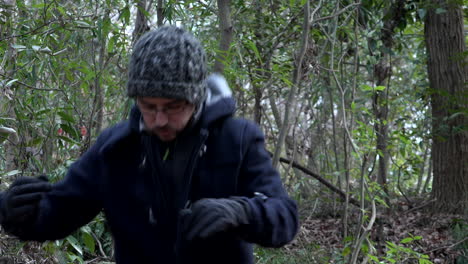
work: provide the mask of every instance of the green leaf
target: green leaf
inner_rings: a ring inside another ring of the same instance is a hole
[[[10,171],[2,175],[3,176],[8,177],[16,175],[22,173],[22,171],[18,170],[13,170],[11,171]]]
[[[377,263],[379,263],[379,260],[377,256],[372,255],[368,254],[367,256],[373,261]]]
[[[31,147],[37,146],[41,144],[42,144],[43,140],[43,138],[39,137],[36,138],[31,140],[26,143],[26,146]]]
[[[64,121],[71,123],[75,123],[75,121],[73,117],[73,116],[70,115],[62,111],[59,111],[58,114],[61,118],[63,122]]]
[[[83,251],[81,246],[80,245],[77,239],[76,238],[72,236],[68,236],[66,239],[75,250],[81,255],[83,255]]]
[[[260,61],[262,61],[261,58],[260,53],[256,46],[254,42],[250,40],[247,40],[246,43],[250,49],[254,52],[256,58]]]
[[[13,118],[4,117],[0,117],[0,123],[2,123],[10,121],[15,121],[15,119]]]
[[[2,143],[7,140],[10,134],[17,135],[17,133],[14,129],[6,127],[0,126],[0,143]]]
[[[386,241],[387,246],[390,248],[397,248],[398,246],[392,242],[388,241]]]
[[[15,134],[17,133],[16,130],[12,129],[12,128],[0,126],[0,134],[8,135],[11,134]]]
[[[373,91],[373,88],[371,86],[364,84],[362,85],[361,86],[361,90],[364,91]]]
[[[404,244],[414,241],[415,240],[411,237],[407,237],[407,238],[402,239],[400,242]]]
[[[399,138],[405,145],[409,145],[411,143],[410,138],[404,135],[400,135],[398,136]]]
[[[45,3],[38,3],[40,4],[35,4],[30,7],[38,9],[43,9],[45,7]]]
[[[427,12],[426,9],[421,9],[423,8],[417,10],[419,17],[419,18],[423,20],[425,17]]]
[[[345,247],[342,253],[342,257],[343,256],[345,257],[351,253],[351,248],[349,247]]]
[[[17,79],[13,79],[9,81],[8,81],[5,86],[7,86],[7,87],[11,86],[11,84],[15,83],[15,82],[19,80]]]
[[[90,253],[94,254],[95,250],[95,242],[93,237],[90,233],[86,232],[83,232],[82,235],[82,239],[84,244]]]
[[[74,139],[79,139],[79,135],[77,130],[69,125],[67,124],[60,124],[60,126],[68,135]]]
[[[56,6],[56,8],[62,15],[66,15],[66,12],[64,8],[60,6]]]
[[[56,137],[62,140],[71,144],[77,144],[75,145],[79,144],[78,142],[68,137],[64,136],[58,136]]]
[[[102,27],[102,37],[103,39],[107,38],[107,36],[110,30],[111,25],[111,21],[109,17],[107,17],[103,20]]]
[[[20,50],[25,50],[26,48],[26,46],[22,45],[14,44],[13,43],[12,48],[22,51]]]
[[[130,15],[130,11],[129,6],[127,6],[123,8],[121,13],[119,19],[123,19],[125,23],[125,24],[129,24]]]
[[[77,27],[82,28],[92,28],[90,24],[88,22],[79,20],[77,20],[73,22],[77,24]]]
[[[443,8],[437,8],[435,11],[436,14],[441,14],[447,12],[447,10]]]
[[[109,39],[107,47],[108,53],[113,53],[115,44],[115,36],[114,36]]]
[[[383,91],[387,88],[384,86],[376,86],[374,89],[378,91]]]
[[[420,259],[422,258],[418,259],[418,263],[421,264],[433,264],[433,262],[427,259]]]

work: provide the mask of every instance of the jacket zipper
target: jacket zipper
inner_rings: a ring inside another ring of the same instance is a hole
[[[190,172],[188,175],[188,180],[185,186],[184,195],[185,195],[183,200],[185,204],[183,209],[189,209],[191,206],[190,196],[191,192],[191,187],[192,177],[194,173],[195,168],[201,155],[206,151],[206,146],[205,144],[207,137],[208,139],[209,131],[203,127],[200,131],[201,138],[200,142],[197,146],[196,150],[190,160]],[[174,248],[176,261],[177,264],[180,264],[181,259],[179,253],[180,255],[182,230],[181,229],[181,218],[178,214],[177,221],[177,229],[176,240],[174,244]]]

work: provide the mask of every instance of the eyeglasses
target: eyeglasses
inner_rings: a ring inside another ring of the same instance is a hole
[[[141,113],[145,115],[155,115],[159,112],[161,112],[167,115],[174,115],[182,113],[186,108],[188,106],[188,102],[184,101],[170,103],[161,109],[158,110],[156,106],[145,104],[137,100],[137,104],[139,108]]]

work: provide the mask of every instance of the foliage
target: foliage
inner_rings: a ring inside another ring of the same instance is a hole
[[[405,13],[393,32],[393,47],[390,51],[382,39],[384,25],[392,18],[387,12],[394,1],[364,0],[358,5],[349,0],[311,1],[313,17],[301,79],[283,156],[291,157],[368,206],[373,201],[377,201],[379,214],[391,207],[389,200],[399,200],[402,196],[409,205],[430,189],[431,113],[426,67],[426,56],[422,22],[429,8],[424,1],[405,1]],[[4,4],[0,6],[0,109],[0,179],[5,186],[17,175],[48,174],[53,182],[64,176],[69,165],[88,149],[101,130],[125,118],[132,103],[125,96],[126,64],[130,53],[137,1],[118,0],[85,1],[18,0],[12,5]],[[275,148],[289,90],[292,86],[300,42],[304,1],[230,1],[235,36],[225,60],[225,74],[238,102],[238,115],[257,121],[264,130],[269,151]],[[164,23],[184,25],[204,42],[211,66],[218,51],[219,34],[215,1],[179,1],[167,0],[164,6]],[[99,215],[94,221],[64,240],[47,244],[43,247],[54,256],[59,251],[64,262],[81,263],[93,257],[106,258],[112,256],[111,238],[106,229],[103,216]],[[285,184],[307,213],[318,213],[322,207],[323,215],[344,215],[345,210],[330,191],[288,164],[280,168]],[[307,243],[298,247],[298,251],[256,249],[257,263],[302,263],[346,261],[339,249],[325,252],[319,244]],[[377,147],[379,136],[376,129],[380,125],[388,125],[387,156],[389,160],[387,185],[378,185],[378,164],[383,154]],[[372,255],[380,261],[389,261],[409,257],[426,258],[398,244],[404,237],[386,243],[387,255]],[[392,72],[384,84],[376,84],[375,68],[385,59]],[[359,227],[371,219],[371,211],[364,207],[359,215],[352,215],[353,223]],[[385,94],[387,98],[375,104],[390,109],[384,120],[372,109],[377,97]],[[153,28],[156,20],[156,4],[144,12]],[[437,12],[445,12],[440,6]]]

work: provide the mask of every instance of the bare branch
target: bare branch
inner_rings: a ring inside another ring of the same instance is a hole
[[[309,169],[303,166],[292,160],[286,158],[280,157],[279,161],[284,163],[291,164],[293,165],[291,166],[300,170],[306,174],[313,177],[314,178],[334,192],[338,194],[344,201],[345,199],[345,193],[341,190],[328,181],[323,177],[315,173]],[[360,207],[359,202],[353,198],[350,198],[349,200],[351,204],[356,205],[354,206]]]
[[[32,86],[18,80],[16,80],[15,83],[17,83],[27,88],[35,90],[48,91],[61,91],[60,89],[48,88],[40,88]],[[14,80],[14,79],[10,77],[0,73],[0,77],[1,76],[10,80]]]
[[[338,16],[345,12],[349,9],[353,7],[361,5],[361,4],[359,1],[358,3],[354,3],[347,6],[340,10],[329,16],[321,17],[311,21],[311,27],[314,23],[318,23],[318,22],[334,18],[337,16]]]

